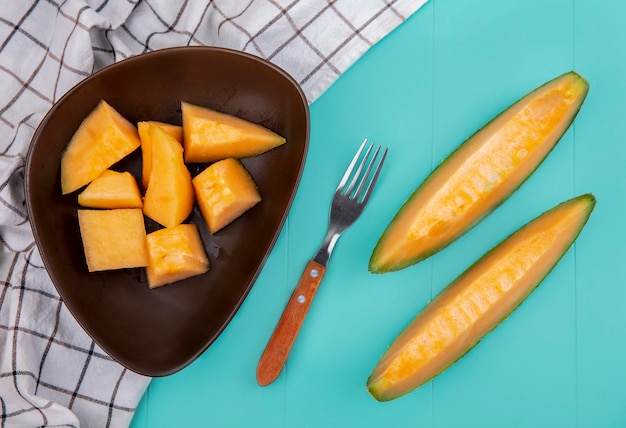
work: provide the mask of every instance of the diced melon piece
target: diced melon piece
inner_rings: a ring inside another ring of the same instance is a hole
[[[141,195],[135,178],[128,172],[119,172],[111,170],[107,170],[91,182],[78,196],[78,202],[81,206],[95,208],[115,209],[116,208],[142,208],[143,204]]]
[[[137,124],[138,131],[141,142],[142,160],[142,185],[144,189],[147,189],[149,181],[149,177],[152,165],[152,145],[150,136],[148,131],[149,125],[153,125],[161,127],[166,132],[173,137],[180,143],[182,144],[183,133],[182,126],[179,126],[156,121],[142,121]]]
[[[158,126],[150,125],[148,131],[152,141],[152,169],[150,174],[149,185],[145,193],[143,210],[145,215],[162,225],[166,227],[173,227],[183,222],[192,212],[194,203],[194,193],[191,176],[183,160],[183,148],[174,138]]]
[[[140,146],[139,134],[134,126],[105,101],[101,101],[82,123],[71,139],[61,159],[61,185],[63,194],[68,194],[87,184],[97,177],[114,164],[132,152]]]
[[[87,264],[89,272],[147,266],[149,261],[144,220],[141,209],[136,208],[132,209],[96,210],[78,209],[79,225]]]
[[[211,233],[215,233],[230,223],[262,200],[254,181],[240,161],[231,157],[211,165],[193,179],[193,184],[198,205]]]
[[[207,272],[209,268],[209,262],[196,225],[192,224],[181,224],[171,228],[166,228],[150,233],[147,238],[150,262],[146,272],[150,288],[155,288]]]
[[[185,158],[186,162],[197,163],[211,162],[231,157],[240,158],[255,156],[281,145],[287,142],[285,138],[262,126],[237,117],[183,102],[182,107]]]

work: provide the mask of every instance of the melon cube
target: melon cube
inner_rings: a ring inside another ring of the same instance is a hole
[[[89,272],[147,266],[149,262],[145,226],[141,209],[133,209],[95,210],[78,209],[79,225],[87,264]]]
[[[261,196],[254,181],[240,161],[232,157],[212,164],[194,178],[193,182],[197,203],[211,233],[215,233],[232,222],[255,205],[261,201]]]
[[[132,152],[140,146],[140,141],[137,130],[133,125],[105,101],[101,101],[91,113],[84,120],[72,137],[61,158],[61,185],[63,194],[68,194],[87,184],[100,175],[114,164]]]
[[[166,227],[172,227],[181,223],[191,214],[194,204],[194,193],[191,175],[184,162],[183,155],[183,147],[170,135],[159,126],[149,125],[148,130],[152,143],[152,166],[148,187],[145,194],[143,210],[146,216]]]
[[[95,208],[113,209],[120,208],[142,208],[143,204],[142,199],[137,182],[130,172],[119,172],[111,170],[107,170],[91,182],[78,196],[78,202],[81,206]]]
[[[141,143],[142,159],[142,185],[144,189],[148,188],[150,174],[152,167],[152,140],[148,131],[150,125],[158,126],[182,144],[183,133],[182,126],[179,126],[156,121],[142,121],[137,124],[138,131]]]
[[[285,143],[285,138],[262,126],[234,116],[222,113],[206,108],[183,102],[182,107],[183,127],[185,154],[185,161],[192,163],[201,163],[217,161],[231,157],[240,158],[258,155]]]
[[[171,228],[166,228],[150,233],[147,237],[149,257],[150,261],[146,272],[150,288],[155,288],[207,272],[209,268],[209,262],[196,225],[192,224],[181,224]]]

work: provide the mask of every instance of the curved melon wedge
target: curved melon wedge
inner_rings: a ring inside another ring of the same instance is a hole
[[[156,121],[142,121],[137,123],[137,128],[141,143],[142,161],[142,185],[144,190],[148,188],[150,175],[152,167],[152,143],[149,131],[150,125],[159,126],[167,133],[173,137],[177,141],[182,145],[183,133],[182,126]]]
[[[418,188],[403,205],[383,233],[372,254],[369,265],[370,273],[384,273],[401,269],[425,259],[444,248],[462,235],[498,206],[524,182],[547,156],[560,139],[576,116],[588,92],[588,83],[575,72],[569,72],[543,85],[527,95],[511,106],[458,147]]]
[[[385,353],[367,381],[367,388],[373,397],[380,401],[392,400],[415,389],[446,369],[476,345],[478,341],[502,321],[532,292],[554,267],[572,244],[586,223],[596,203],[595,197],[589,193],[565,202],[546,212],[520,229],[490,251],[443,290],[409,325],[396,339]]]
[[[143,206],[143,214],[165,227],[173,227],[181,223],[192,213],[195,200],[191,174],[184,163],[183,156],[183,148],[178,141],[160,126],[150,124],[147,129],[151,140],[152,164],[149,180],[149,184],[144,197]]]

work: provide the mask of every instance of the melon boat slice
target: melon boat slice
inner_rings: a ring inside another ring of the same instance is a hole
[[[569,72],[554,79],[531,92],[507,109],[458,147],[417,189],[402,206],[380,238],[370,259],[369,270],[373,273],[382,273],[399,270],[429,257],[447,246],[466,232],[499,205],[525,181],[549,154],[575,118],[588,92],[588,82],[575,72]]]
[[[544,213],[513,234],[493,249],[444,289],[409,325],[396,339],[385,353],[367,381],[367,388],[373,397],[380,401],[389,401],[410,392],[442,372],[475,346],[481,338],[497,326],[532,292],[554,267],[572,244],[586,223],[596,203],[595,197],[589,193],[569,200]]]

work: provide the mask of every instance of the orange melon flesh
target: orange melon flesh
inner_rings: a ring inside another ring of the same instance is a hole
[[[212,164],[193,179],[193,184],[198,205],[210,232],[215,233],[231,223],[245,212],[262,200],[255,183],[243,165],[236,159],[230,158]]]
[[[192,224],[181,224],[171,228],[166,228],[150,233],[147,238],[150,262],[146,272],[150,288],[155,288],[207,272],[209,268],[209,262],[196,225]]]
[[[558,262],[580,233],[595,206],[595,198],[589,193],[562,203],[524,226],[488,253],[443,290],[410,324],[397,338],[385,353],[367,381],[368,391],[379,401],[392,400],[409,392],[433,378],[469,351],[477,342],[510,314],[538,285]]]
[[[195,199],[190,173],[183,160],[183,148],[174,138],[158,126],[151,125],[148,130],[152,143],[152,167],[149,181],[149,185],[144,197],[143,211],[146,216],[166,227],[173,227],[183,222],[192,212]]]
[[[142,208],[143,204],[142,198],[135,178],[128,172],[119,172],[110,170],[106,170],[89,184],[78,196],[78,201],[79,205],[86,207],[107,209],[126,208]]]
[[[141,209],[129,209],[98,210],[78,209],[79,225],[87,264],[89,272],[147,266],[149,262],[144,219]]]
[[[150,125],[158,126],[182,144],[183,133],[182,126],[179,126],[156,121],[142,121],[137,124],[138,133],[141,141],[142,161],[142,185],[144,189],[148,188],[150,174],[152,166],[152,144],[150,135],[148,131]]]
[[[202,107],[183,102],[182,109],[185,156],[185,161],[192,163],[203,163],[221,160],[228,158],[241,158],[259,155],[285,143],[285,138],[262,126],[231,115],[226,114]]]
[[[588,90],[588,83],[576,73],[570,72],[559,77],[538,88],[507,109],[465,142],[442,163],[403,205],[382,235],[371,256],[369,268],[372,273],[382,273],[398,270],[418,262],[441,250],[467,231],[500,204],[522,184],[546,157],[565,132],[581,107]]]
[[[61,158],[61,185],[63,194],[68,194],[89,183],[114,164],[132,152],[140,146],[140,141],[136,128],[105,101],[101,101],[82,123],[71,139]]]

